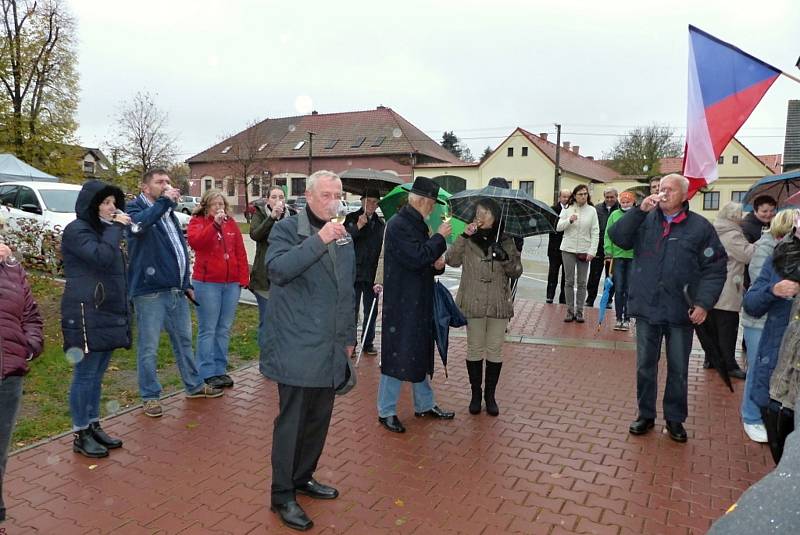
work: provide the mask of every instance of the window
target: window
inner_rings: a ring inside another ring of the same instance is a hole
[[[9,206],[13,206],[16,198],[19,187],[17,186],[0,186],[0,205]]]
[[[337,139],[333,139],[328,141],[324,148],[329,150],[334,148],[336,144],[337,144],[339,140]]]
[[[351,148],[357,148],[361,146],[367,138],[362,136],[356,139],[351,146]]]
[[[521,156],[523,157],[527,157],[528,155],[528,147],[522,147],[521,150]]]
[[[84,172],[90,174],[94,174],[95,172],[95,163],[92,161],[85,161],[84,160],[83,165]]]
[[[233,178],[228,178],[226,182],[227,182],[227,196],[231,197],[236,195],[236,180]]]
[[[261,177],[251,177],[251,197],[260,197],[261,195],[262,184],[261,183]]]
[[[387,136],[380,136],[376,138],[371,145],[373,147],[377,147],[379,146],[385,141],[386,137]]]
[[[293,150],[300,150],[305,144],[305,140],[301,140],[303,141],[299,141],[294,147]]]
[[[703,210],[719,210],[720,198],[720,192],[708,192],[704,193],[703,202]]]
[[[732,164],[738,164],[739,159],[738,155],[733,155],[732,158]]]
[[[75,214],[75,205],[80,191],[70,190],[40,189],[39,192],[45,209],[53,212],[68,213]],[[39,205],[37,201],[36,205]]]
[[[204,181],[203,192],[207,191],[208,190],[213,189],[214,185],[214,179],[212,178],[205,178]]]
[[[507,156],[509,157],[513,157],[514,153],[514,151],[513,147],[508,147],[507,150]]]
[[[259,152],[264,150],[268,145],[268,143],[264,143],[260,145],[258,149]]]
[[[724,163],[724,156],[721,155],[718,160],[718,164],[720,164],[720,165]]]
[[[37,197],[35,193],[31,188],[27,187],[20,187],[19,193],[16,202],[18,209],[25,205],[32,205],[39,208],[39,203]]]
[[[305,187],[306,177],[291,177],[291,191],[292,195],[296,196],[305,195]]]
[[[277,176],[279,177],[275,177],[275,185],[282,186],[286,186],[287,184],[287,178],[284,176]]]
[[[748,191],[733,191],[731,194],[731,201],[734,202],[744,204],[744,200],[746,196],[747,192]]]
[[[221,179],[215,179],[215,188],[221,191],[223,190],[223,179],[219,178]]]
[[[520,180],[520,185],[519,189],[532,197],[534,196],[534,181],[531,180],[529,181]],[[523,153],[523,157],[525,154]]]
[[[233,147],[230,145],[226,146],[225,146],[221,152],[223,154],[227,154],[230,150]]]

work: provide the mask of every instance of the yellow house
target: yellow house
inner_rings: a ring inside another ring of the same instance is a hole
[[[502,177],[510,182],[512,188],[526,191],[533,197],[550,205],[555,203],[554,190],[555,174],[556,144],[549,141],[546,132],[536,135],[518,127],[482,163],[460,164],[421,164],[414,167],[412,177],[425,176],[433,179],[449,192],[453,193],[467,189],[476,189],[486,186],[492,177]],[[589,157],[580,155],[579,148],[565,141],[559,151],[562,189],[571,189],[580,184],[587,184],[595,196],[601,195],[604,184],[612,181],[619,174]]]
[[[720,208],[730,201],[741,202],[751,185],[765,176],[780,172],[781,164],[781,154],[756,156],[734,137],[723,152],[718,163],[719,179],[697,193],[690,201],[691,210],[713,221]],[[647,191],[648,186],[639,180],[647,180],[643,177],[620,176],[613,181],[613,185],[621,192],[626,190]],[[682,158],[661,158],[659,174],[680,173],[682,169]]]

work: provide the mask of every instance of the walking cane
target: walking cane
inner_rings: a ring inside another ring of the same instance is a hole
[[[368,333],[378,299],[380,298],[380,293],[374,298],[364,330],[363,330],[361,342],[354,367],[358,367],[362,355],[364,350],[364,343],[366,339],[367,333]]]

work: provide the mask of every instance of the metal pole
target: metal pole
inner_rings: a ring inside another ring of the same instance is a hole
[[[561,124],[555,124],[557,136],[556,141],[555,161],[554,180],[554,205],[559,202],[559,195],[561,187],[560,153],[561,141]]]
[[[316,133],[308,131],[309,140],[309,144],[308,163],[308,176],[312,175],[312,171],[313,157],[312,153],[313,143],[313,137]]]

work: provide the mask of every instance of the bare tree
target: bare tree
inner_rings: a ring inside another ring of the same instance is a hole
[[[178,151],[175,138],[169,133],[167,124],[168,114],[157,106],[153,96],[148,92],[137,92],[130,102],[123,103],[116,119],[117,139],[115,147],[122,166],[143,173],[155,167],[167,167],[175,160]]]
[[[258,126],[261,122],[254,120],[249,122],[245,130],[233,137],[225,136],[230,142],[230,148],[226,153],[227,157],[224,161],[229,170],[233,173],[235,182],[242,185],[244,189],[245,213],[249,200],[249,190],[253,182],[262,180],[262,171],[266,169],[265,164],[265,154],[268,148],[264,139],[260,134]]]
[[[75,118],[78,102],[78,75],[76,69],[77,54],[75,48],[75,21],[59,0],[0,0],[0,23],[2,27],[0,38],[0,120],[3,125],[0,142],[31,162],[42,163],[55,144],[69,142],[77,127]]]
[[[604,157],[612,160],[611,165],[619,172],[624,175],[659,174],[660,158],[681,156],[683,152],[683,141],[675,135],[672,127],[655,124],[644,127],[637,127],[618,140],[610,152],[605,154]]]

